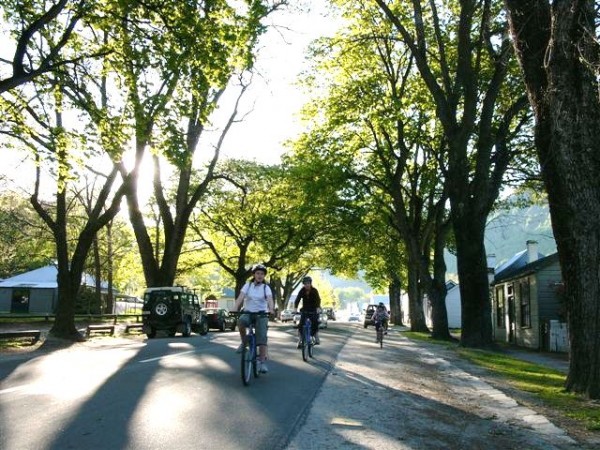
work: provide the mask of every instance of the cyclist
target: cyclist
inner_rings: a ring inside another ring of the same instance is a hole
[[[389,315],[385,306],[383,302],[380,302],[377,307],[373,314],[372,319],[373,325],[374,323],[376,327],[376,331],[378,331],[380,326],[383,327],[385,334],[387,334]]]
[[[302,338],[302,332],[307,314],[311,316],[311,335],[313,335],[315,340],[315,345],[320,345],[320,340],[318,334],[318,314],[320,311],[321,299],[318,290],[312,286],[312,278],[309,276],[305,276],[302,281],[303,285],[294,303],[294,308],[296,312],[301,300],[304,306],[301,309],[301,317],[298,330],[299,340],[297,348],[301,348]]]
[[[267,268],[261,264],[255,264],[252,269],[253,276],[252,280],[243,286],[235,303],[234,310],[239,311],[243,304],[243,311],[238,320],[238,325],[241,339],[241,343],[237,350],[238,353],[241,353],[245,344],[246,329],[250,324],[252,317],[249,313],[264,312],[274,313],[273,295],[271,289],[265,282],[265,277],[267,273]],[[267,355],[267,339],[268,317],[257,317],[255,322],[256,340],[259,350],[259,371],[267,374],[268,370],[266,363]]]

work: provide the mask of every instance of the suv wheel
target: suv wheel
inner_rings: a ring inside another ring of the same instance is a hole
[[[169,308],[167,304],[164,302],[159,302],[155,305],[154,310],[157,315],[161,317],[165,316],[169,312]]]
[[[202,317],[200,321],[200,323],[198,327],[199,331],[198,331],[200,335],[205,335],[208,333],[209,329],[208,322],[206,318],[207,317]]]
[[[183,329],[182,333],[183,337],[188,337],[190,336],[192,331],[191,326],[191,322],[189,317],[187,317],[184,321],[183,325]]]
[[[223,320],[221,320],[219,324],[219,330],[222,332],[226,331],[225,330],[225,321]]]

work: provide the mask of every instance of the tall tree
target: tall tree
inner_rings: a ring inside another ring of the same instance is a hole
[[[600,105],[598,80],[600,64],[597,22],[597,2],[590,0],[551,1],[547,0],[506,0],[514,45],[523,71],[529,99],[535,114],[535,143],[548,195],[551,216],[565,288],[570,340],[570,365],[566,385],[568,390],[585,394],[594,399],[600,398],[600,185],[597,178],[600,173],[600,153],[597,149],[597,137],[600,132]]]
[[[199,238],[210,250],[213,260],[229,273],[235,282],[236,295],[250,275],[250,266],[258,261],[275,270],[292,267],[292,272],[300,276],[308,271],[311,265],[305,262],[319,234],[328,227],[322,226],[318,216],[312,215],[312,204],[294,195],[293,180],[289,180],[281,166],[263,166],[252,162],[230,160],[218,171],[226,173],[230,181],[216,184],[211,194],[201,205],[198,217],[191,225]],[[293,277],[290,282],[297,283],[297,277]]]
[[[135,173],[127,197],[130,218],[142,258],[147,286],[172,285],[175,279],[179,259],[192,213],[199,200],[206,195],[209,184],[214,180],[214,172],[222,143],[237,117],[239,101],[248,85],[248,72],[252,67],[257,39],[264,30],[262,23],[265,16],[283,5],[285,1],[251,0],[241,3],[210,0],[184,2],[174,1],[162,2],[151,10],[140,7],[126,9],[125,15],[144,19],[155,28],[147,27],[142,34],[125,22],[122,31],[123,74],[130,94],[129,101],[135,113],[136,160],[143,158],[148,148],[152,147],[153,174],[152,186],[164,232],[161,255],[155,249],[140,206],[138,188],[141,174]],[[205,136],[226,88],[236,79],[240,80],[239,95],[226,122],[220,129],[220,135],[212,150]],[[174,172],[174,198],[168,198],[169,189],[162,175],[161,161],[168,161]],[[203,150],[205,160],[209,161],[203,171],[198,167],[197,150]],[[159,79],[164,92],[152,92],[151,87],[155,82],[155,76]],[[151,41],[152,53],[148,53],[148,37]]]
[[[437,117],[444,131],[448,147],[448,169],[446,173],[451,210],[451,218],[455,238],[462,307],[462,327],[461,344],[468,346],[483,346],[492,344],[491,306],[487,274],[484,235],[486,219],[499,193],[503,177],[514,151],[512,138],[525,120],[526,97],[518,94],[520,80],[513,75],[515,64],[508,34],[508,25],[496,1],[458,0],[443,3],[428,1],[375,0],[384,17],[394,25],[398,36],[408,47],[421,77],[435,103]]]

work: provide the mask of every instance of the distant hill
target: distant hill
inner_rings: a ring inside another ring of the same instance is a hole
[[[526,208],[515,208],[498,212],[489,218],[485,234],[486,254],[496,254],[496,265],[500,265],[515,254],[525,249],[527,240],[534,240],[538,242],[538,251],[546,256],[556,252],[556,245],[552,231],[548,206],[534,205]],[[455,278],[456,271],[456,257],[447,251],[446,256],[447,271],[449,278]]]

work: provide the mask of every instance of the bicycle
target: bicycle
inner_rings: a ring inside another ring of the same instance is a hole
[[[246,330],[246,339],[241,354],[241,376],[244,386],[248,385],[253,374],[255,378],[259,378],[258,361],[258,347],[256,343],[255,326],[255,322],[257,318],[268,317],[268,314],[263,312],[256,312],[252,313],[243,313],[245,314],[249,314],[251,317],[250,323]]]
[[[310,316],[314,314],[311,313],[302,313],[305,317],[304,324],[301,336],[302,336],[301,348],[302,350],[302,357],[305,362],[308,360],[308,357],[313,358],[314,348],[314,338],[311,332],[312,326]]]
[[[383,324],[381,320],[377,320],[375,324],[376,330],[376,342],[380,344],[380,348],[384,347],[383,346],[384,328]]]

